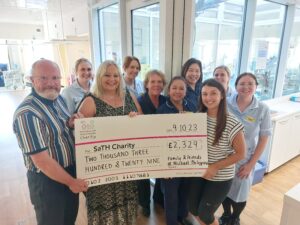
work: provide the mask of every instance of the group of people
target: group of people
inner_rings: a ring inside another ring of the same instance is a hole
[[[225,65],[215,68],[212,79],[202,81],[202,63],[193,57],[184,63],[180,76],[173,76],[167,87],[167,97],[162,94],[167,83],[165,76],[160,70],[148,70],[143,82],[137,78],[141,65],[137,57],[127,56],[124,60],[123,75],[115,61],[107,60],[100,65],[94,78],[92,65],[89,60],[82,58],[75,63],[76,81],[70,86],[64,89],[60,96],[61,76],[57,63],[44,59],[39,60],[32,65],[31,79],[33,88],[31,93],[24,100],[15,112],[13,127],[23,154],[26,168],[31,201],[34,207],[38,224],[75,224],[78,208],[78,192],[86,192],[88,225],[126,225],[135,224],[138,212],[138,205],[142,206],[142,215],[150,217],[151,188],[149,180],[129,181],[101,185],[89,188],[84,180],[76,178],[74,141],[73,132],[75,119],[80,118],[128,115],[132,117],[141,114],[161,114],[195,112],[207,113],[208,168],[202,177],[186,178],[166,178],[156,179],[153,196],[153,200],[164,208],[167,225],[191,224],[190,213],[194,215],[200,224],[240,225],[240,215],[246,205],[254,173],[254,167],[265,147],[271,132],[270,112],[265,104],[257,100],[254,95],[258,84],[255,75],[246,72],[238,76],[235,82],[235,92],[229,87],[230,71]],[[224,211],[223,215],[218,219],[213,215],[222,204]]]

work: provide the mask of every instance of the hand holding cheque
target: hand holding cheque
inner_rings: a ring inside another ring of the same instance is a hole
[[[131,180],[168,177],[198,177],[202,175],[207,166],[207,141],[206,114],[202,113],[187,113],[185,114],[141,115],[131,118],[127,116],[103,117],[81,119],[75,120],[76,163],[77,165],[77,176],[88,181],[90,187],[102,184]]]

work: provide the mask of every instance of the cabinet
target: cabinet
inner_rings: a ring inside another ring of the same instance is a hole
[[[290,136],[289,134],[291,126],[291,122],[292,118],[290,117],[286,117],[284,118],[273,122],[273,133],[271,147],[268,169],[269,172],[283,164],[289,160],[289,156],[290,154],[288,153],[290,148]]]
[[[47,23],[45,24],[46,26],[46,35],[47,39],[51,40],[55,40],[57,39],[59,40],[64,39],[63,30],[63,24],[61,18],[60,12],[56,11],[50,11],[46,12],[46,17]]]
[[[270,145],[269,144],[270,150],[269,161],[268,165],[267,172],[269,172],[280,166],[296,156],[300,154],[300,141],[299,137],[300,127],[300,113],[296,114],[293,114],[285,117],[273,122],[273,133]]]
[[[63,9],[63,11],[58,10],[54,11],[48,11],[44,13],[45,25],[46,37],[50,40],[61,40],[68,39],[68,37],[74,37],[83,35],[87,36],[89,32],[89,21],[88,8],[84,6],[70,10],[69,8]]]
[[[63,17],[64,29],[64,33],[65,37],[70,37],[86,35],[87,36],[89,32],[89,23],[88,19],[89,17],[87,8],[80,8],[79,10],[70,12],[69,13],[65,13]]]
[[[282,213],[281,217],[281,221],[280,225],[298,225],[299,223],[300,200],[300,183],[294,187],[290,190],[284,195],[284,200]]]
[[[292,129],[291,133],[293,137],[291,141],[292,145],[293,153],[294,157],[299,154],[300,154],[300,140],[299,136],[300,130],[300,113],[297,113],[293,115],[293,120]]]
[[[266,149],[262,155],[261,160],[267,164],[267,173],[275,169],[300,154],[300,140],[299,136],[300,130],[300,103],[291,101],[290,100],[291,96],[300,97],[300,92],[285,96],[265,101],[264,101],[269,107],[271,111],[271,117],[273,124],[273,133],[266,148]]]

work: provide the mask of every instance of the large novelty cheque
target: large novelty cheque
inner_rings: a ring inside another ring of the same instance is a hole
[[[207,129],[206,114],[202,113],[184,113],[180,114],[140,115],[131,118],[127,116],[103,117],[88,118],[75,120],[75,137],[77,177],[87,180],[90,187],[98,185],[129,180],[134,180],[154,178],[175,177],[198,177],[203,175],[204,170],[208,167],[207,144]]]

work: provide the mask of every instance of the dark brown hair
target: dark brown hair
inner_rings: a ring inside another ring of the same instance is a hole
[[[174,81],[179,80],[183,81],[187,87],[187,83],[185,79],[186,78],[184,78],[180,76],[176,76],[172,77],[172,78],[169,83],[168,85],[168,89],[167,89],[169,93],[170,89],[170,88]]]
[[[202,84],[202,88],[206,86],[213,87],[217,88],[221,93],[221,96],[222,98],[219,104],[217,115],[217,122],[215,130],[215,138],[213,142],[213,146],[214,145],[218,144],[219,140],[221,137],[224,130],[226,126],[227,114],[228,114],[227,110],[226,95],[223,85],[214,79],[206,79]],[[199,100],[199,112],[207,112],[208,109],[207,108],[203,103],[202,99],[202,95],[201,93]]]
[[[137,61],[137,62],[139,66],[139,70],[141,70],[141,65],[139,59],[134,56],[126,56],[123,61],[123,68],[124,70],[128,68],[130,64],[133,60]]]
[[[181,76],[185,78],[186,76],[186,74],[189,68],[192,64],[197,64],[199,66],[200,70],[200,77],[198,82],[202,82],[203,76],[202,68],[202,64],[200,60],[193,58],[191,58],[187,60],[182,67],[181,74]]]
[[[249,72],[245,72],[245,73],[240,74],[237,78],[235,82],[235,88],[237,86],[239,81],[242,77],[249,76],[254,79],[256,85],[257,87],[258,83],[257,79],[255,75]]]

